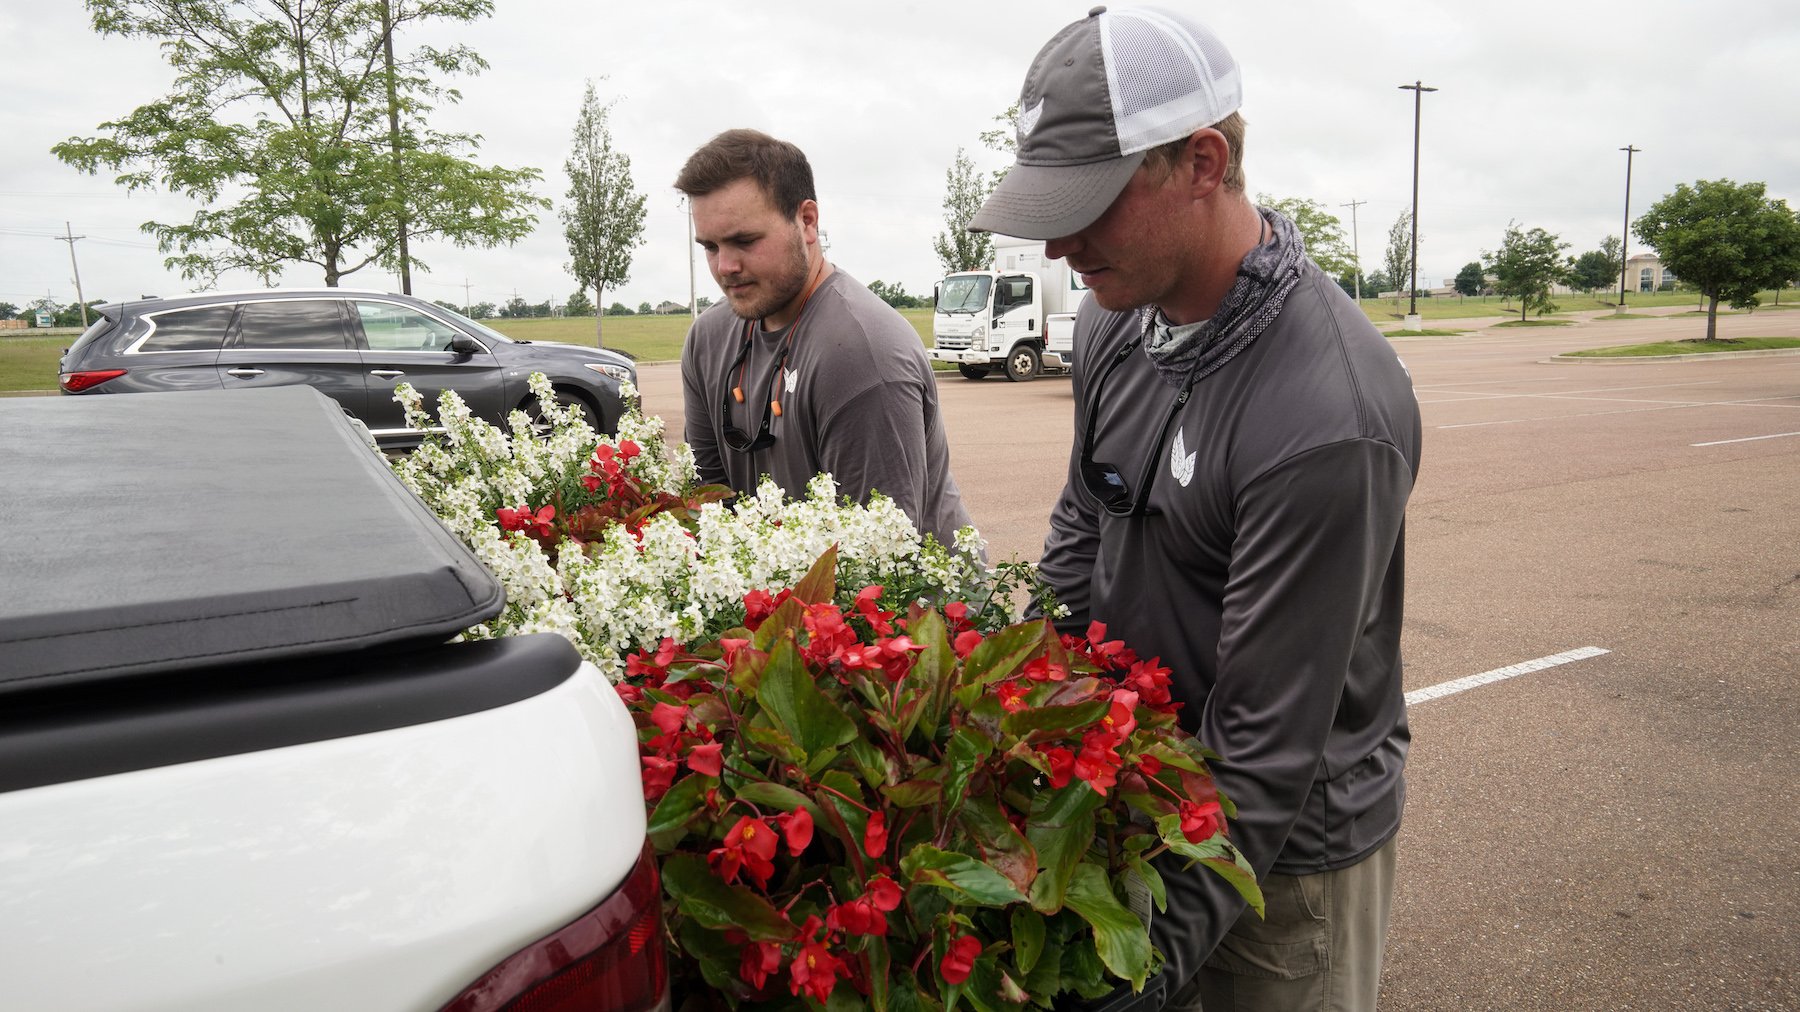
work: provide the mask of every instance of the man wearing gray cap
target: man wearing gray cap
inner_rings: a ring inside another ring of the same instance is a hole
[[[1392,888],[1408,738],[1401,679],[1404,511],[1419,466],[1420,420],[1409,376],[1389,345],[1357,308],[1308,258],[1292,222],[1245,199],[1240,68],[1216,36],[1185,14],[1147,8],[1095,10],[1050,40],[1030,67],[1020,98],[1017,162],[971,223],[972,229],[1047,240],[1046,256],[1066,259],[1090,290],[1075,327],[1075,437],[1066,487],[1053,511],[1041,567],[1079,632],[1091,621],[1170,668],[1184,726],[1221,754],[1217,782],[1239,808],[1229,834],[1257,871],[1268,905],[1261,919],[1220,877],[1164,861],[1168,909],[1152,918],[1151,936],[1167,959],[1159,981],[1171,1009],[1358,1010],[1374,1009]]]

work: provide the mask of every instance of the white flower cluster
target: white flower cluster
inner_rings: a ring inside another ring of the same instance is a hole
[[[584,545],[563,541],[554,564],[540,546],[522,533],[500,530],[495,510],[549,502],[555,490],[578,482],[596,445],[634,442],[642,451],[629,463],[630,474],[646,487],[682,497],[699,481],[690,447],[666,444],[662,419],[627,409],[615,438],[597,436],[576,412],[557,404],[547,379],[534,373],[530,380],[545,426],[537,432],[521,411],[509,418],[510,435],[473,416],[452,390],[441,395],[437,414],[445,431],[393,465],[399,476],[500,580],[508,599],[502,615],[465,633],[470,639],[548,631],[562,635],[615,681],[624,674],[626,655],[668,636],[689,643],[742,621],[744,595],[753,590],[775,591],[795,584],[828,548],[838,547],[840,588],[876,584],[945,599],[986,600],[996,593],[996,573],[981,562],[985,546],[972,527],[961,530],[952,549],[920,535],[902,509],[877,493],[865,507],[840,499],[830,474],[816,476],[803,499],[789,500],[771,479],[730,506],[715,501],[702,506],[690,528],[668,513],[655,514],[635,532],[618,523]],[[396,393],[413,428],[429,429],[433,424],[417,391],[405,384]],[[623,390],[627,405],[638,404],[635,389]]]

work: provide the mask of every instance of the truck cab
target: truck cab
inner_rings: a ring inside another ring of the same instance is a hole
[[[1086,290],[1063,262],[1044,259],[1042,242],[997,237],[994,269],[951,273],[935,285],[932,360],[955,363],[963,376],[976,381],[999,369],[1014,381],[1028,381],[1046,372],[1065,372],[1072,366],[1072,337],[1075,311]]]

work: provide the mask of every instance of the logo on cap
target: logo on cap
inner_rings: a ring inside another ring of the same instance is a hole
[[[1044,102],[1042,98],[1030,108],[1021,112],[1018,121],[1018,134],[1021,141],[1031,133],[1040,119],[1043,109]]]

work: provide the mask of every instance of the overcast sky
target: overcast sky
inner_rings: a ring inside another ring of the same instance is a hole
[[[1622,231],[1628,144],[1635,145],[1630,208],[1634,218],[1677,183],[1719,178],[1767,182],[1771,194],[1800,206],[1800,22],[1788,1],[1724,0],[1706,5],[1670,0],[1522,0],[1509,4],[1295,2],[1180,4],[1214,27],[1243,66],[1250,192],[1317,200],[1340,215],[1348,235],[1353,201],[1365,271],[1376,271],[1388,228],[1412,200],[1413,94],[1396,86],[1418,80],[1439,90],[1424,97],[1420,178],[1420,280],[1436,285],[1499,244],[1509,220],[1559,233],[1577,254]],[[752,126],[799,144],[813,161],[830,259],[863,283],[879,279],[927,294],[940,273],[931,242],[941,230],[945,172],[961,146],[986,170],[1006,162],[977,138],[1016,97],[1028,62],[1048,37],[1088,7],[1031,0],[761,0],[757,2],[497,0],[495,17],[422,42],[464,41],[491,63],[486,74],[456,81],[465,101],[440,111],[434,126],[484,135],[476,160],[543,171],[539,191],[560,205],[567,183],[562,168],[587,77],[615,104],[610,128],[648,202],[647,243],[636,252],[631,281],[605,301],[688,301],[691,246],[673,178],[690,151],[724,128]],[[0,95],[0,301],[75,300],[68,244],[54,239],[71,223],[84,295],[111,299],[189,290],[137,226],[192,217],[186,198],[125,191],[60,163],[48,148],[165,93],[172,75],[152,41],[98,37],[79,3],[60,1],[0,8]],[[433,270],[415,277],[414,293],[455,303],[480,302],[566,300],[577,284],[563,269],[567,250],[553,209],[531,237],[509,248],[461,250],[441,244],[418,250]],[[368,269],[344,279],[347,286],[398,290],[397,278]],[[288,285],[320,284],[318,268],[297,264],[281,278]],[[693,260],[698,295],[718,296],[701,259]],[[254,277],[229,275],[220,287],[258,287]]]

